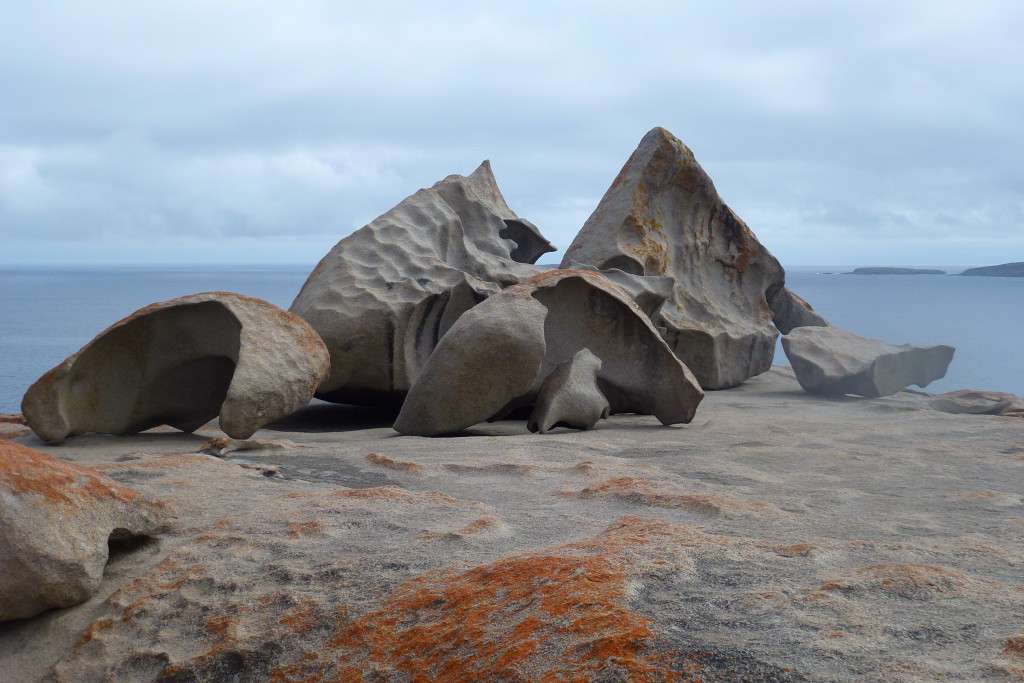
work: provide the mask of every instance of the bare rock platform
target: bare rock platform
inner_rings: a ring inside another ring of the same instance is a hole
[[[178,521],[150,543],[112,556],[96,596],[78,606],[0,625],[0,681],[176,680],[454,680],[825,681],[1020,680],[1024,673],[1024,419],[931,410],[927,395],[906,392],[882,399],[816,396],[803,392],[789,369],[777,367],[733,389],[708,394],[691,424],[663,426],[652,416],[614,415],[587,432],[555,429],[545,436],[530,434],[523,420],[478,425],[446,439],[402,436],[390,428],[392,413],[317,403],[256,433],[277,447],[230,451],[222,459],[195,452],[220,433],[208,425],[191,435],[160,429],[128,437],[83,436],[53,447],[30,435],[16,441],[99,472],[171,507]]]

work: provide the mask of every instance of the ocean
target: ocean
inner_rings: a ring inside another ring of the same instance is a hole
[[[787,284],[833,324],[864,336],[883,339],[891,343],[948,344],[958,348],[946,377],[929,385],[926,390],[935,393],[963,388],[1003,391],[1024,395],[1024,354],[1019,351],[1024,332],[1024,278],[964,277],[933,275],[842,275],[853,266],[787,266]],[[313,266],[155,267],[151,268],[19,267],[0,267],[0,413],[19,412],[23,392],[42,374],[79,349],[105,327],[147,304],[193,293],[217,290],[236,292],[260,298],[287,309]],[[775,363],[788,364],[779,344]],[[963,266],[938,267],[952,273],[961,272]]]

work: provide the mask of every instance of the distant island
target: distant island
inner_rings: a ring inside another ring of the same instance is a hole
[[[966,269],[960,275],[967,276],[987,276],[1010,277],[1024,277],[1024,262],[1013,262],[1004,264]]]
[[[858,268],[847,274],[866,275],[945,275],[947,274],[944,270],[895,267],[863,267]]]

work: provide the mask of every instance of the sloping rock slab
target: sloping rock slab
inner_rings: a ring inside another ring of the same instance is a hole
[[[515,215],[502,197],[487,161],[468,177],[453,175],[413,195],[340,242],[318,263],[289,310],[308,320],[329,346],[331,358],[330,378],[318,389],[318,398],[341,403],[400,405],[442,335],[469,309],[498,290],[547,269],[532,264],[541,254],[555,250],[531,223]]]
[[[809,326],[796,328],[782,339],[783,348],[791,363],[800,385],[809,393],[828,394],[854,394],[866,397],[879,397],[894,394],[913,384],[922,387],[944,376],[955,351],[953,347],[942,345],[924,347],[911,345],[890,345],[880,340],[865,338],[832,326],[822,327]]]
[[[169,513],[163,505],[149,501],[137,492],[87,468],[63,462],[53,457],[11,442],[0,440],[0,621],[28,618],[48,609],[69,607],[88,599],[99,586],[108,557],[108,541],[112,538],[153,534],[165,524]]]
[[[538,393],[536,406],[528,422],[528,428],[533,432],[547,433],[553,427],[561,425],[584,430],[593,428],[597,421],[609,417],[610,405],[597,386],[597,377],[602,361],[585,348],[577,352],[573,358],[558,365],[543,382]]]
[[[393,427],[403,434],[430,436],[452,433],[508,412],[511,408],[532,406],[545,379],[560,364],[571,360],[581,349],[588,349],[602,363],[597,375],[597,387],[609,401],[611,413],[630,412],[655,415],[664,425],[691,421],[703,394],[691,372],[676,358],[651,323],[626,292],[596,272],[583,270],[557,270],[544,273],[496,294],[463,316],[443,337],[409,394]]]
[[[778,299],[780,328],[824,322],[819,317],[807,314],[805,302],[786,296],[784,270],[741,219],[726,205],[688,147],[666,130],[656,127],[645,136],[564,255],[562,268],[575,262],[602,270],[617,269],[639,276],[668,276],[674,279],[671,295],[652,318],[676,355],[689,367],[705,390],[732,387],[771,368],[777,333],[772,324],[771,300]]]
[[[177,298],[145,307],[106,329],[85,347],[42,376],[27,392],[21,405],[29,426],[45,441],[59,442],[72,435],[86,433],[133,434],[165,423],[189,433],[219,415],[221,429],[233,438],[246,439],[260,427],[305,406],[328,371],[328,352],[317,334],[302,319],[263,300],[226,292],[210,292]]]

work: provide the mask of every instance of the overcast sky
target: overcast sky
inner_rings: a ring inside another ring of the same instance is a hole
[[[411,194],[451,173],[467,174],[488,157],[510,206],[564,250],[647,129],[663,125],[690,146],[724,198],[784,264],[914,265],[985,264],[1024,260],[1024,3],[991,1],[725,2],[383,2],[123,2],[39,1],[0,4],[0,263],[315,263],[335,242]]]

